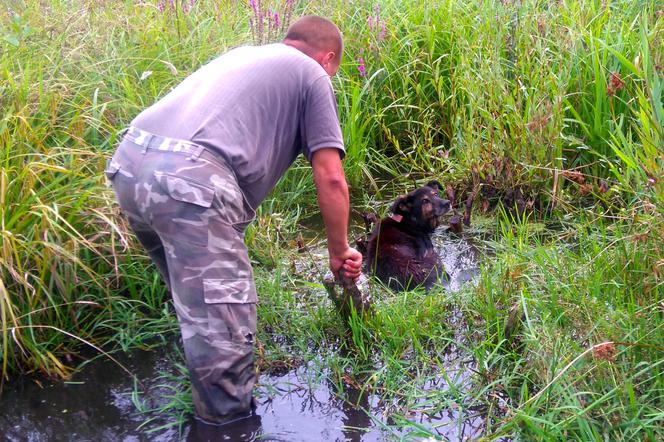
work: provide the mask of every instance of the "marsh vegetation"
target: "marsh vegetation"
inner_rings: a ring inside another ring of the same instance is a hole
[[[290,17],[311,12],[329,17],[340,25],[346,40],[345,59],[334,81],[347,152],[344,164],[356,212],[372,210],[383,216],[394,197],[434,178],[443,184],[460,214],[472,203],[472,224],[461,235],[477,246],[480,269],[470,284],[396,293],[372,283],[375,315],[344,324],[321,291],[324,260],[314,254],[323,232],[315,226],[315,195],[308,164],[298,161],[260,209],[246,236],[260,295],[258,369],[269,376],[305,368],[310,383],[325,383],[337,400],[362,407],[362,397],[377,397],[388,405],[370,416],[396,438],[442,438],[446,429],[420,423],[412,415],[435,415],[451,410],[483,420],[478,438],[536,440],[663,440],[664,434],[664,142],[663,74],[664,7],[655,0],[374,1],[88,0],[5,0],[0,8],[0,344],[2,386],[21,376],[67,378],[85,355],[161,348],[176,336],[177,326],[164,285],[128,230],[101,173],[123,127],[143,109],[216,54],[236,45],[277,40]],[[184,421],[190,406],[186,377],[179,376],[172,401],[151,412],[137,384],[135,407],[177,425]],[[449,355],[469,362],[452,373]],[[305,260],[298,251],[303,242],[314,253]],[[354,236],[364,229],[355,219]]]

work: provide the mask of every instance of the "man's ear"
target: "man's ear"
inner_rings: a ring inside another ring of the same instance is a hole
[[[406,195],[404,195],[397,198],[393,204],[390,209],[393,214],[402,215],[406,215],[410,212],[411,204]]]
[[[325,67],[329,66],[334,60],[336,55],[335,52],[330,51],[330,52],[325,53],[323,60],[322,66]]]

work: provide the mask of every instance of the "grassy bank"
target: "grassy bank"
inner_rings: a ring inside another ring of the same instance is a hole
[[[308,166],[298,162],[263,206],[247,234],[261,293],[261,363],[266,367],[313,358],[310,344],[330,350],[314,352],[335,385],[354,378],[376,391],[404,399],[403,415],[418,397],[441,409],[453,403],[485,406],[491,418],[487,434],[559,439],[661,439],[664,424],[662,242],[664,236],[663,55],[664,11],[656,1],[375,2],[295,2],[291,14],[319,13],[335,19],[344,32],[347,47],[340,73],[334,80],[348,153],[345,165],[356,209],[374,208],[423,178],[436,178],[453,190],[458,208],[474,195],[474,211],[493,217],[489,247],[494,250],[477,284],[456,294],[378,294],[378,315],[367,323],[357,323],[349,336],[327,304],[314,297],[299,303],[294,296],[304,282],[286,275],[300,220],[317,212]],[[249,1],[121,2],[8,0],[0,9],[0,206],[2,246],[0,250],[0,320],[3,381],[26,371],[66,377],[72,364],[65,361],[85,342],[107,349],[155,345],[154,336],[176,327],[163,286],[127,229],[102,178],[103,166],[116,141],[116,135],[135,115],[210,58],[234,45],[277,38],[279,31],[261,33]],[[452,390],[432,393],[421,389],[427,379],[445,370],[439,357],[456,337],[450,311],[460,312],[467,333],[464,349],[477,360],[474,396]],[[504,331],[508,309],[518,309],[518,327]],[[275,2],[263,6],[278,9],[284,25],[291,2]],[[558,225],[549,234],[537,227],[544,221]],[[286,348],[277,336],[294,336]],[[491,397],[510,398],[498,406]]]

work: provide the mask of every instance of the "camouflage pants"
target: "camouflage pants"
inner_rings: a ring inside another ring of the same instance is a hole
[[[198,416],[210,422],[220,422],[250,410],[255,374],[253,363],[253,343],[256,330],[256,307],[257,297],[251,268],[244,240],[244,230],[255,214],[243,196],[233,172],[220,158],[200,146],[180,140],[158,137],[135,128],[129,128],[107,168],[106,174],[113,186],[120,206],[136,235],[160,271],[170,290],[182,333],[185,354],[192,383],[194,405]]]

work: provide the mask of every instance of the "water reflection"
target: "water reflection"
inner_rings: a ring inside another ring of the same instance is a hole
[[[247,442],[259,440],[267,440],[261,437],[263,433],[262,427],[262,423],[260,415],[256,414],[239,421],[221,426],[217,426],[206,424],[196,419],[191,418],[186,442],[211,442],[228,441]]]
[[[478,264],[480,252],[471,239],[461,239],[450,233],[438,231],[434,234],[432,238],[436,251],[440,257],[446,271],[450,277],[449,283],[445,284],[445,288],[452,291],[457,291],[466,283],[475,278],[479,273],[479,269]]]
[[[361,442],[363,435],[373,427],[373,422],[369,415],[365,410],[371,410],[368,393],[355,389],[346,389],[346,398],[337,400],[345,416],[342,419],[344,426],[344,431],[345,440],[349,442]]]
[[[324,388],[302,388],[293,384],[291,389],[277,396],[266,398],[264,403],[257,408],[255,415],[224,426],[214,426],[205,424],[195,419],[191,419],[186,438],[186,442],[231,441],[245,442],[262,441],[310,441],[315,440],[361,442],[385,440],[377,434],[366,437],[373,427],[373,422],[366,410],[370,409],[369,398],[367,394],[355,389],[347,389],[345,399],[341,399],[331,394],[331,390]],[[279,383],[295,381],[293,372],[270,386],[281,389]]]
[[[137,414],[130,395],[133,390],[133,380],[115,364],[106,359],[100,359],[91,363],[75,375],[70,382],[41,380],[25,377],[18,377],[7,384],[0,400],[0,439],[14,442],[33,441],[107,441],[111,442],[158,441],[178,441],[178,428],[167,428],[149,435],[139,427],[145,418]],[[155,373],[167,369],[172,361],[157,352],[136,351],[121,360],[149,387],[154,387]]]
[[[345,389],[341,398],[336,395],[334,385],[324,381],[320,383],[307,375],[307,366],[278,376],[262,376],[256,393],[259,398],[259,404],[257,411],[263,418],[263,432],[261,440],[309,441],[314,440],[337,441],[372,441],[385,440],[381,433],[374,428],[372,420],[367,412],[370,408],[367,395],[350,388]]]

